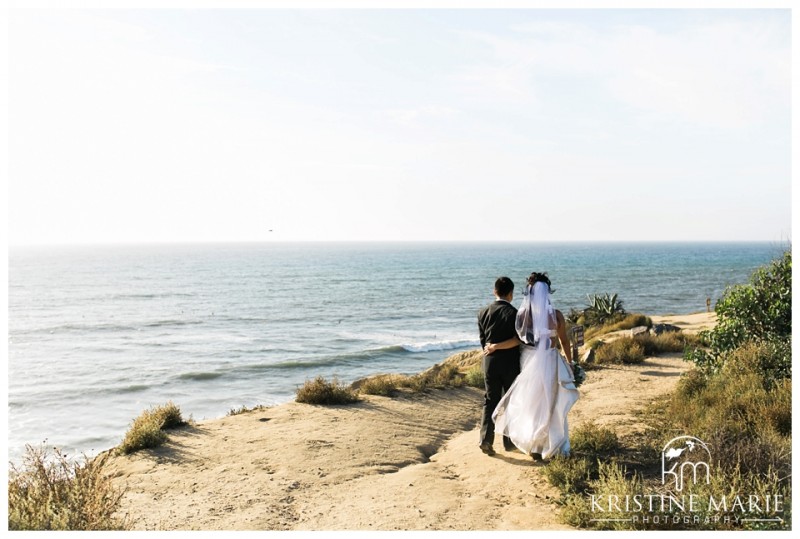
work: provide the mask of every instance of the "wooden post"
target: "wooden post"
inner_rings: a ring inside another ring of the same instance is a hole
[[[574,326],[571,331],[572,335],[572,354],[573,362],[576,363],[578,362],[578,350],[579,346],[583,346],[584,342],[584,326]]]

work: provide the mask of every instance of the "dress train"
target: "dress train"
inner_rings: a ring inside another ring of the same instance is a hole
[[[554,348],[536,348],[526,345],[521,348],[521,372],[499,403],[493,414],[496,432],[508,436],[517,447],[527,454],[540,453],[544,459],[559,454],[568,454],[570,450],[568,430],[567,414],[579,397],[571,372],[564,357]]]

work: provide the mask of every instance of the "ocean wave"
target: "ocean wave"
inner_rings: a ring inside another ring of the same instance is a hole
[[[141,384],[134,384],[128,386],[114,389],[113,392],[124,393],[133,393],[137,392],[144,391],[150,388],[152,386]]]
[[[274,363],[263,363],[243,365],[234,369],[238,371],[257,372],[265,372],[276,370],[306,369],[320,367],[343,366],[360,363],[385,355],[393,353],[400,355],[408,352],[400,346],[392,346],[382,348],[358,351],[325,356],[314,358],[287,360]]]
[[[215,320],[220,321],[230,321],[237,322],[241,321],[246,322],[271,322],[275,319],[269,317],[257,316],[253,316],[230,314],[219,313],[214,315]]]
[[[142,327],[146,327],[151,328],[156,327],[179,326],[194,325],[198,325],[203,324],[203,320],[182,320],[166,319],[142,324]]]
[[[315,359],[306,359],[290,360],[273,363],[267,363],[251,364],[239,367],[235,370],[251,372],[263,372],[275,370],[308,369],[308,368],[334,366],[335,365],[346,363],[351,359],[357,359],[355,354],[343,354],[341,355],[324,357]]]
[[[474,347],[480,346],[480,341],[476,339],[458,339],[454,340],[449,340],[400,345],[401,348],[409,352],[415,353],[452,350],[461,348]]]
[[[115,396],[146,391],[159,384],[155,384],[135,383],[124,380],[113,381],[115,382],[103,383],[93,386],[76,388],[73,394],[62,393],[62,398],[68,398],[72,399],[88,395],[107,396]]]
[[[479,346],[479,341],[475,339],[454,339],[439,341],[392,345],[331,355],[310,359],[300,359],[288,360],[275,363],[260,363],[241,366],[236,369],[240,371],[261,372],[276,370],[306,369],[318,367],[347,366],[387,356],[401,357],[408,354],[443,351]]]
[[[25,331],[20,331],[20,333],[46,333],[50,334],[60,332],[117,332],[136,331],[137,327],[129,325],[113,324],[103,323],[101,324],[65,324],[40,328],[35,328]]]
[[[191,293],[170,292],[166,293],[141,293],[119,294],[115,294],[110,296],[110,299],[114,300],[125,299],[155,299],[162,298],[185,297],[195,297],[196,294]],[[95,298],[96,299],[104,300],[109,298],[108,296],[100,296]]]
[[[265,324],[276,324],[300,322],[309,322],[309,317],[305,314],[280,314],[266,317],[252,316],[243,316],[220,314],[213,315],[216,322],[239,322]]]
[[[182,380],[203,381],[216,379],[224,375],[223,373],[217,372],[191,372],[178,375],[178,379]]]
[[[140,331],[144,328],[173,327],[178,326],[199,325],[205,323],[201,320],[180,320],[167,319],[149,322],[139,323],[130,322],[126,323],[72,323],[36,328],[32,328],[20,331],[17,333],[34,334],[49,334],[67,332],[98,332],[107,333]]]

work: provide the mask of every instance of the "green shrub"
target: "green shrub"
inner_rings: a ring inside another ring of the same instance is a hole
[[[170,401],[165,405],[156,408],[154,412],[160,419],[162,424],[161,429],[170,429],[179,427],[185,425],[185,421],[184,421],[179,407]]]
[[[438,369],[434,369],[430,377],[430,385],[436,388],[457,387],[463,386],[464,380],[464,376],[459,371],[457,366],[449,364],[447,364]]]
[[[126,434],[118,449],[121,454],[129,454],[144,449],[157,447],[163,444],[167,439],[167,435],[161,428],[161,423],[150,416],[143,418],[141,417],[136,419]]]
[[[619,441],[615,432],[607,427],[601,427],[593,422],[587,422],[574,429],[570,436],[570,441],[573,451],[580,453],[590,453],[594,455],[613,451],[619,449]]]
[[[691,432],[713,446],[726,449],[716,454],[725,470],[732,470],[741,464],[751,473],[765,473],[770,469],[790,473],[790,461],[786,458],[791,450],[791,379],[774,380],[760,365],[772,363],[768,357],[771,351],[770,343],[747,344],[724,354],[720,372],[711,373],[698,369],[685,374],[680,381],[665,411],[666,424],[682,432]],[[671,436],[668,431],[663,437]]]
[[[564,494],[568,494],[581,493],[585,491],[592,477],[593,471],[593,467],[588,459],[583,458],[565,457],[560,455],[551,459],[544,468],[544,474],[548,481],[557,488]]]
[[[354,390],[344,385],[339,383],[337,379],[329,382],[320,375],[313,380],[308,380],[297,390],[296,397],[296,401],[300,403],[332,405],[357,403],[360,399]]]
[[[775,260],[768,266],[757,269],[751,277],[749,285],[739,285],[728,289],[715,307],[718,318],[718,323],[713,332],[715,340],[711,345],[722,350],[729,350],[748,340],[771,340],[776,337],[791,336],[791,283],[792,261],[791,250],[786,250],[782,257]]]
[[[481,388],[481,389],[485,388],[485,375],[482,366],[475,366],[470,369],[466,372],[464,380],[465,384],[471,387]]]
[[[608,343],[604,343],[595,349],[595,361],[598,363],[641,363],[645,357],[643,346],[633,338],[629,337],[622,337]]]
[[[91,460],[84,456],[83,463],[71,461],[56,449],[49,450],[27,446],[21,470],[12,465],[9,475],[8,490],[8,530],[127,530],[132,526],[128,520],[117,515],[124,491],[114,487],[105,469],[110,453],[105,453]]]
[[[790,438],[792,431],[792,391],[791,380],[787,379],[783,379],[776,382],[771,388],[771,398],[762,403],[763,410],[762,416],[767,423],[779,434]]]
[[[774,357],[776,362],[772,372],[778,377],[791,377],[791,280],[792,258],[791,251],[787,250],[782,255],[767,266],[761,267],[752,274],[749,284],[729,287],[715,306],[718,321],[714,328],[701,334],[709,350],[694,349],[686,353],[686,357],[705,370],[714,371],[720,368],[724,353],[749,341],[773,343],[777,353]]]
[[[566,497],[563,502],[560,514],[560,519],[565,523],[573,527],[581,529],[586,529],[594,527],[596,516],[592,511],[591,504],[587,496],[580,494],[574,494]]]
[[[675,392],[683,398],[689,399],[693,399],[703,390],[707,387],[708,379],[706,375],[700,369],[692,369],[682,374]]]
[[[752,341],[732,350],[724,352],[719,355],[720,360],[718,368],[725,376],[736,376],[746,373],[755,373],[762,377],[765,385],[769,387],[778,381],[791,377],[791,353],[790,342],[784,341],[764,341],[758,342]]]
[[[185,424],[182,418],[180,410],[174,403],[168,401],[166,405],[155,407],[145,411],[133,421],[117,451],[122,454],[129,454],[142,449],[158,447],[167,440],[167,435],[163,430],[181,426]]]

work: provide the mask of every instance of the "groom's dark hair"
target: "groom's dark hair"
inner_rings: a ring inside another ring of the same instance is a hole
[[[514,288],[514,284],[510,278],[504,276],[498,278],[495,282],[494,289],[496,294],[500,297],[505,297],[509,294],[513,292]]]

